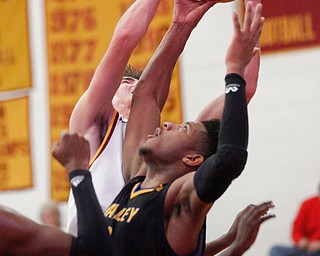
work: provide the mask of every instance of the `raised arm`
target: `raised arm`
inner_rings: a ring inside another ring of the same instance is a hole
[[[256,50],[254,47],[260,36],[264,19],[261,15],[262,13],[262,5],[258,4],[255,10],[253,19],[251,18],[252,6],[251,1],[247,5],[243,27],[241,29],[236,11],[233,16],[234,35],[226,55],[226,79],[225,104],[218,139],[218,146],[217,153],[207,159],[197,171],[192,182],[196,191],[195,202],[199,200],[203,202],[211,203],[221,196],[234,178],[236,178],[242,171],[246,162],[246,152],[248,140],[248,119],[245,95],[245,81],[240,77],[243,77],[245,68],[250,61]],[[217,172],[216,169],[222,172]]]
[[[89,141],[91,147],[94,142],[95,149],[100,145],[100,141],[96,141],[92,138],[93,126],[100,126],[99,122],[103,119],[107,119],[113,109],[112,106],[112,99],[121,82],[127,63],[133,50],[146,33],[149,25],[155,13],[160,0],[136,0],[129,8],[121,18],[116,27],[107,50],[96,70],[89,86],[76,105],[72,113],[70,121],[70,131],[84,135]],[[94,137],[99,138],[99,135]]]
[[[237,14],[234,12],[234,36],[226,55],[226,64],[227,70],[225,96],[225,105],[218,138],[218,148],[216,154],[208,158],[198,169],[196,173],[190,173],[174,181],[168,191],[166,199],[166,209],[171,211],[180,205],[187,205],[186,212],[180,214],[176,216],[173,211],[167,228],[167,238],[169,242],[172,241],[176,247],[178,252],[180,244],[175,238],[177,235],[185,236],[180,239],[191,240],[189,234],[199,234],[203,222],[207,213],[210,209],[212,205],[225,191],[234,179],[240,175],[244,168],[247,159],[248,125],[247,106],[245,96],[245,81],[242,79],[246,65],[250,62],[254,51],[254,47],[261,33],[262,25],[264,20],[261,16],[262,10],[262,4],[258,5],[255,11],[255,15],[253,21],[251,18],[251,3],[248,3],[243,27],[241,30]],[[185,231],[177,234],[176,230],[182,227],[188,227],[188,232]]]
[[[260,49],[260,40],[258,40],[256,44],[257,51],[256,51],[249,64],[245,67],[244,78],[246,82],[246,98],[248,104],[254,95],[256,91],[258,82],[259,71],[260,65],[260,58],[261,54]],[[225,97],[224,93],[211,101],[199,114],[196,119],[196,121],[200,121],[214,119],[221,119],[223,111]],[[252,5],[255,10],[256,5],[262,1],[260,0],[252,0]],[[249,0],[245,0],[245,5],[247,4]]]
[[[145,140],[148,134],[153,134],[155,130],[160,124],[160,113],[168,95],[171,77],[175,64],[183,50],[186,43],[192,31],[209,8],[215,4],[214,0],[200,4],[192,0],[175,0],[174,12],[171,26],[165,35],[159,46],[147,65],[140,79],[137,87],[133,95],[132,105],[129,122],[127,127],[124,148],[124,171],[132,177],[138,174],[140,169],[144,175],[142,160],[139,155],[138,148],[141,142]]]

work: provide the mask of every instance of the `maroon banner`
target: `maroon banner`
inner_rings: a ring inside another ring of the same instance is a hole
[[[263,15],[266,19],[263,28],[261,39],[261,45],[262,53],[267,53],[271,52],[303,48],[320,45],[320,0],[314,0],[305,1],[297,0],[262,0],[263,8]]]

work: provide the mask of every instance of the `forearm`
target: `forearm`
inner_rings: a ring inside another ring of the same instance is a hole
[[[260,47],[261,49],[260,42],[260,37],[256,43],[255,48],[259,49],[256,53],[252,58],[247,66],[246,66],[244,74],[244,78],[246,82],[246,95],[247,103],[249,103],[256,91],[258,83],[258,80],[260,65],[261,52]],[[254,0],[252,1],[253,9],[255,9],[257,4],[261,2],[260,0]],[[256,12],[252,12],[251,17],[253,20],[254,18],[254,13]],[[247,0],[245,2],[247,5]]]
[[[225,79],[226,83],[225,104],[221,124],[218,141],[218,150],[226,145],[231,146],[245,150],[247,149],[248,139],[248,120],[247,107],[245,95],[245,82],[242,77],[236,74],[228,74]]]
[[[77,170],[69,173],[70,181],[77,208],[78,230],[78,237],[73,239],[70,256],[77,255],[97,255],[111,255],[111,248],[107,225],[94,190],[91,178],[91,173],[87,170]]]
[[[20,256],[27,255],[40,256],[44,255],[51,256],[55,255],[68,256],[72,239],[71,235],[67,234],[57,227],[45,225],[41,225],[29,219],[12,209],[0,205],[0,228],[3,232],[0,233],[0,255],[11,255]]]
[[[219,238],[207,243],[206,244],[205,253],[204,251],[204,256],[211,256],[215,255],[223,250],[229,246],[233,241],[233,239],[231,239],[226,235],[224,235]]]
[[[259,70],[260,66],[260,54],[261,56],[260,49],[252,58],[250,62],[245,69],[244,76],[244,78],[246,82],[246,97],[247,103],[249,103],[254,95],[256,91],[258,83]]]
[[[219,256],[239,256],[243,255],[243,253],[249,248],[246,248],[242,246],[235,245],[231,245],[231,246],[226,249],[226,250],[219,254]]]
[[[192,27],[187,24],[173,23],[168,30],[165,35],[157,49],[148,63],[141,77],[138,90],[143,89],[146,94],[152,95],[155,99],[159,106],[161,110],[167,98],[168,93],[171,80],[172,73],[178,59],[181,54],[190,35],[192,31]]]
[[[246,163],[247,157],[248,129],[248,121],[247,108],[245,98],[245,81],[238,75],[232,74],[226,76],[226,88],[225,105],[218,138],[218,148],[216,154],[208,158],[198,169],[194,177],[194,184],[198,195],[201,200],[208,203],[213,202],[222,195],[234,179],[240,175]]]
[[[113,39],[117,39],[117,37],[122,37],[126,38],[127,44],[124,46],[134,48],[140,41],[144,37],[153,18],[156,12],[158,6],[161,0],[136,0],[123,15],[120,19],[115,29]]]
[[[72,114],[70,121],[70,131],[84,134],[100,116],[110,112],[112,108],[112,99],[120,84],[126,67],[133,50],[142,39],[146,33],[148,28],[155,13],[160,0],[137,0],[132,4],[119,21],[113,34],[107,50],[95,71],[93,78],[86,92],[81,98],[77,104]]]
[[[139,80],[137,87],[134,92],[132,102],[130,116],[126,131],[126,138],[124,148],[124,159],[131,159],[124,162],[124,173],[130,173],[131,178],[136,175],[136,171],[132,170],[140,170],[142,161],[141,156],[138,155],[138,148],[142,141],[144,141],[147,135],[152,133],[156,127],[160,126],[160,114],[168,96],[172,73],[177,60],[184,47],[185,43],[192,30],[188,27],[172,24],[156,51],[148,63],[148,64]],[[143,127],[140,123],[144,123]]]

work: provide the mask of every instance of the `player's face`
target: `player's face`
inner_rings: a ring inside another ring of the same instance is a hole
[[[123,77],[122,81],[112,101],[113,106],[120,114],[126,118],[128,118],[130,113],[131,108],[132,96],[133,92],[137,86],[138,80],[134,78],[130,77]]]
[[[175,161],[183,158],[187,154],[193,153],[197,153],[197,148],[199,148],[200,139],[206,131],[202,123],[196,122],[186,122],[179,125],[169,122],[165,122],[161,128],[159,127],[155,130],[154,134],[148,135],[147,139],[140,149],[140,153],[151,153],[150,155],[168,162]]]

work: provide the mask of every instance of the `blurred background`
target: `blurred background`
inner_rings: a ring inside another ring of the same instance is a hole
[[[132,1],[123,0],[112,3],[100,0],[91,1],[77,0],[70,1],[38,0],[1,0],[0,55],[0,203],[16,210],[37,222],[41,222],[40,211],[45,203],[53,201],[57,204],[61,213],[61,225],[64,229],[66,222],[68,185],[63,169],[51,159],[51,142],[57,139],[61,130],[66,129],[70,111],[90,80],[91,75],[107,47],[108,42],[118,18]],[[320,67],[320,18],[313,13],[320,8],[320,1],[309,1],[302,6],[300,1],[293,0],[279,1],[263,1],[266,20],[264,29],[260,73],[257,91],[249,106],[250,137],[249,142],[249,158],[244,172],[215,204],[207,219],[207,239],[212,240],[227,232],[237,213],[249,204],[272,200],[276,206],[272,211],[277,217],[263,224],[255,243],[245,255],[252,256],[266,256],[274,244],[290,244],[291,224],[302,200],[316,193],[320,178],[319,158],[320,150]],[[225,72],[224,55],[233,35],[232,14],[234,10],[242,11],[241,0],[229,3],[216,5],[206,14],[192,34],[180,59],[174,75],[175,88],[170,100],[172,105],[166,109],[175,115],[167,117],[176,121],[193,120],[205,105],[212,99],[223,93]],[[148,48],[150,54],[131,61],[142,67],[154,50]],[[77,48],[71,46],[75,36],[85,42]],[[167,16],[171,17],[172,3],[159,10],[169,10]],[[8,10],[22,14],[11,19]],[[67,71],[72,74],[74,67],[79,67],[75,75],[67,77]],[[77,17],[72,10],[87,10]],[[163,28],[170,20],[165,23],[157,21]],[[158,31],[154,26],[149,27],[153,32]],[[81,55],[72,55],[73,51]],[[63,58],[68,54],[69,59]]]

